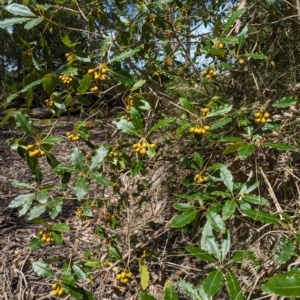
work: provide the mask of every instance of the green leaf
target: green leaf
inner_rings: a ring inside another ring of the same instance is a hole
[[[299,99],[296,97],[284,97],[278,100],[274,103],[273,102],[272,107],[283,108],[294,106],[298,101]]]
[[[13,187],[21,189],[28,189],[30,190],[35,188],[32,185],[18,181],[13,181],[11,184]]]
[[[245,146],[245,143],[240,141],[233,143],[228,146],[223,150],[222,155],[226,155],[231,154],[238,151],[244,144]]]
[[[35,19],[33,19],[33,20],[26,23],[24,27],[27,30],[31,29],[36,26],[43,22],[44,18],[45,17],[39,17]]]
[[[275,256],[277,263],[282,264],[283,264],[287,263],[290,258],[295,254],[295,247],[294,240],[288,240],[287,242],[286,238],[281,238],[280,241],[280,249],[276,252]]]
[[[209,254],[213,255],[216,259],[220,260],[221,258],[221,251],[218,243],[215,237],[213,236],[206,236],[205,241],[207,250]]]
[[[31,250],[35,250],[41,247],[43,243],[44,242],[42,242],[40,237],[35,237],[33,238],[32,238],[28,244],[28,249]]]
[[[192,299],[195,300],[210,300],[213,298],[209,298],[204,292],[202,287],[200,287],[196,288],[195,286],[190,283],[183,280],[182,280],[178,282],[178,284],[182,291]]]
[[[32,20],[32,18],[28,18],[18,17],[16,18],[9,18],[2,21],[0,21],[0,28],[5,28],[9,26],[12,26],[13,25],[22,23]]]
[[[53,91],[54,91],[55,81],[55,75],[53,73],[50,73],[46,74],[43,78],[42,83],[44,90],[49,94],[47,95],[52,95]]]
[[[120,61],[130,57],[137,53],[140,50],[138,49],[133,49],[135,50],[130,50],[126,51],[119,55],[113,57],[109,62],[110,63]]]
[[[141,131],[143,130],[144,126],[142,117],[140,113],[135,107],[131,107],[130,112],[130,116],[132,120],[135,127],[136,128],[140,130]]]
[[[51,225],[51,230],[56,231],[63,232],[65,231],[69,231],[70,229],[70,228],[67,224],[63,223],[56,223],[58,224]]]
[[[171,222],[170,226],[172,227],[179,228],[184,226],[188,224],[193,221],[196,217],[197,213],[197,211],[186,211],[181,214],[176,216]]]
[[[222,274],[219,270],[215,270],[208,274],[203,283],[203,289],[206,295],[207,294],[208,296],[212,296],[216,294],[220,289],[223,283]]]
[[[239,49],[244,45],[245,41],[248,36],[248,29],[247,24],[237,36],[238,40],[238,47]]]
[[[173,207],[178,210],[180,211],[184,211],[195,210],[195,206],[189,203],[181,203],[177,202],[173,204]]]
[[[229,295],[231,300],[242,300],[244,299],[241,286],[238,280],[232,272],[227,271],[226,276],[226,284]]]
[[[131,91],[135,91],[136,90],[143,86],[146,82],[146,80],[143,80],[141,79],[135,83],[131,89]]]
[[[223,239],[223,241],[221,243],[221,258],[224,260],[229,252],[231,245],[231,239],[230,232],[231,231],[227,230],[227,237]]]
[[[35,205],[28,213],[26,217],[27,220],[32,220],[39,217],[40,215],[44,213],[46,209],[46,205]]]
[[[220,176],[222,180],[222,181],[227,188],[230,192],[233,192],[233,186],[234,182],[233,181],[233,177],[230,171],[226,166],[222,166],[220,169]]]
[[[53,145],[61,142],[64,139],[60,136],[49,136],[45,138],[42,141],[41,145],[45,144],[49,145]]]
[[[111,185],[110,181],[102,174],[90,173],[89,176],[99,184],[106,187],[110,187]]]
[[[241,207],[242,212],[249,217],[255,220],[256,220],[260,221],[264,223],[275,224],[278,222],[278,217],[275,215],[262,211],[254,209],[250,209],[244,208]]]
[[[138,134],[134,125],[130,122],[122,118],[123,119],[113,121],[113,124],[115,124],[117,128],[121,130],[121,131],[130,135],[138,136]]]
[[[138,174],[139,174],[140,171],[142,167],[142,163],[139,159],[138,161],[133,161],[131,164],[131,176],[134,177]]]
[[[246,7],[243,8],[238,10],[233,13],[228,20],[224,26],[223,33],[226,33],[231,26],[239,19],[246,10]]]
[[[89,187],[89,182],[86,178],[82,176],[78,176],[75,181],[74,186],[74,193],[76,197],[80,200],[87,194]]]
[[[250,181],[245,182],[242,186],[239,192],[240,196],[241,195],[247,194],[255,190],[258,186],[258,181],[256,180],[248,180]]]
[[[87,277],[85,272],[77,265],[73,265],[72,268],[74,272],[80,280],[85,280]]]
[[[203,164],[203,158],[198,152],[194,152],[194,159],[197,164],[199,167],[200,168],[202,168]]]
[[[189,101],[188,99],[184,98],[179,98],[180,104],[187,110],[193,113],[195,112],[195,108],[193,106]]]
[[[215,212],[211,209],[207,211],[206,216],[206,217],[212,228],[218,232],[225,233],[226,231],[226,229],[225,224],[220,215]]]
[[[279,274],[272,277],[265,283],[260,287],[263,291],[269,294],[273,294],[284,297],[300,297],[300,272],[299,274],[300,269],[294,269],[290,271],[283,274]],[[291,272],[294,271],[295,273]]]
[[[92,81],[92,76],[90,74],[86,74],[82,79],[80,82],[78,89],[78,91],[80,94],[84,94],[89,88]]]
[[[236,202],[233,200],[230,200],[226,201],[222,209],[222,218],[224,221],[230,218],[234,213],[236,209]]]
[[[243,56],[250,58],[257,59],[267,59],[267,56],[261,53],[251,53],[247,54],[243,54]]]
[[[154,125],[152,127],[150,130],[150,132],[156,131],[157,130],[174,121],[176,119],[173,117],[167,117],[159,121]]]
[[[71,48],[75,45],[74,42],[73,44],[68,35],[68,34],[63,31],[60,31],[60,38],[63,44],[68,47]]]
[[[207,117],[222,116],[223,116],[228,113],[232,110],[232,105],[222,105],[224,106],[220,106],[212,110],[207,116]]]
[[[30,207],[32,203],[35,198],[35,194],[29,193],[31,194],[28,194],[20,195],[16,197],[9,203],[8,207],[11,208],[18,208],[19,210],[19,216],[26,214]]]
[[[164,290],[164,300],[178,300],[178,296],[176,291],[173,285],[168,281],[167,282],[165,285]]]
[[[9,12],[14,15],[26,17],[35,17],[36,15],[26,6],[14,3],[5,7],[5,9]]]
[[[49,278],[54,279],[55,277],[55,275],[51,268],[46,264],[42,262],[36,261],[37,262],[32,262],[32,266],[34,271],[37,275],[42,277],[45,278]]]
[[[101,53],[101,57],[103,57],[108,48],[111,43],[111,41],[114,39],[112,38],[114,37],[110,36],[108,37],[103,41],[100,52]]]
[[[121,70],[115,71],[111,71],[112,76],[122,84],[126,86],[129,86],[134,84],[134,78],[127,70],[123,69]]]
[[[110,246],[112,247],[109,247],[108,252],[110,256],[111,257],[118,260],[123,260],[122,256],[118,249],[114,246]]]
[[[243,160],[247,158],[253,154],[255,150],[255,146],[251,144],[245,144],[243,145],[238,149],[238,153],[241,160]]]
[[[216,261],[215,258],[206,251],[201,249],[201,248],[194,246],[186,246],[185,249],[191,254],[200,260],[207,262],[214,262]]]
[[[32,120],[29,116],[20,112],[16,112],[15,115],[15,120],[18,127],[22,129],[25,133],[31,136],[34,134],[34,129],[33,125]]]
[[[72,165],[78,170],[84,171],[82,170],[84,170],[86,166],[85,165],[85,158],[82,152],[82,151],[77,148],[73,148],[71,152],[70,161],[71,159]]]
[[[228,36],[230,37],[224,37],[220,39],[222,42],[228,45],[233,44],[237,44],[239,43],[239,39],[237,37],[233,36]]]
[[[49,214],[51,218],[51,219],[55,219],[61,211],[62,210],[63,202],[62,198],[60,198],[58,197],[48,203]]]
[[[232,119],[230,118],[222,118],[218,120],[211,125],[211,131],[215,130],[224,126],[232,121]]]
[[[264,197],[256,195],[252,195],[253,194],[249,195],[243,195],[242,198],[244,201],[255,204],[260,205],[262,205],[269,206],[270,204]]]
[[[262,144],[262,145],[273,148],[286,151],[293,151],[298,152],[299,150],[298,148],[285,144],[273,142],[264,142],[260,144]]]
[[[141,300],[157,300],[157,298],[156,298],[151,295],[144,292],[139,292],[138,294]]]
[[[92,157],[91,162],[89,168],[91,170],[95,169],[96,168],[102,163],[104,159],[107,155],[109,151],[109,146],[105,145],[101,145],[100,147],[96,148]]]
[[[148,287],[149,281],[149,272],[146,263],[143,259],[140,259],[139,262],[140,281],[140,282],[142,290],[144,290]]]

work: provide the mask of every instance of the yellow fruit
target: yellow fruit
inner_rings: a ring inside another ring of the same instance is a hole
[[[263,117],[262,119],[261,117],[261,123],[264,124],[268,121]]]
[[[205,107],[206,108],[201,109],[202,112],[207,113],[209,112],[209,108]]]
[[[107,75],[104,74],[100,76],[99,80],[101,81],[105,81],[107,79]]]
[[[206,177],[203,177],[203,181],[205,182],[208,181],[208,177],[204,176]]]
[[[201,176],[197,181],[197,183],[201,184],[203,182],[203,178]]]
[[[140,146],[140,144],[139,143],[135,143],[135,145],[134,143],[132,147],[135,149],[139,148]]]
[[[88,75],[89,73],[90,75],[94,73],[94,69],[89,69],[88,71]]]
[[[210,75],[213,75],[214,71],[214,70],[211,69],[209,72]]]
[[[29,151],[29,157],[35,157],[35,151]]]
[[[122,279],[121,274],[117,274],[116,277],[117,281],[118,280]]]
[[[217,77],[218,76],[217,72],[213,72],[212,75],[213,77]]]
[[[205,125],[204,128],[204,130],[209,131],[210,130],[210,126],[209,125]]]
[[[29,144],[27,147],[28,152],[29,151],[32,151],[35,147],[35,145]]]
[[[45,151],[44,150],[40,150],[40,155],[43,156],[45,155]]]
[[[142,148],[140,151],[141,156],[142,155],[145,155],[147,151],[146,152],[146,148]]]
[[[54,283],[52,286],[52,290],[56,290],[58,286],[58,283]]]
[[[224,48],[224,44],[220,42],[218,45],[218,47],[219,49],[223,49]]]
[[[209,74],[204,77],[207,79],[211,79],[211,75]]]
[[[39,231],[39,235],[42,236],[43,235],[43,231]]]
[[[152,148],[156,148],[156,144],[155,143],[151,143],[150,145]]]
[[[100,75],[96,73],[94,75],[94,79],[97,80],[101,79],[100,78]]]
[[[202,74],[204,75],[207,75],[208,73],[208,71],[206,70],[205,71],[204,70]]]
[[[128,282],[128,278],[124,278],[122,281],[123,284],[127,284]]]
[[[261,123],[261,118],[256,118],[255,121],[255,123]]]
[[[49,236],[47,239],[46,237],[46,242],[49,243],[51,242],[51,238]]]
[[[126,272],[122,271],[124,272],[120,273],[120,278],[123,279],[126,277]]]
[[[203,132],[201,132],[204,136],[206,134],[206,130],[203,128],[200,130]]]
[[[47,238],[46,234],[45,236],[44,234],[41,239],[42,242],[46,242]]]
[[[194,133],[195,132],[195,128],[193,127],[192,126],[189,130],[190,133]]]
[[[265,112],[263,116],[266,120],[267,119],[270,118],[270,114],[267,112]]]
[[[59,296],[63,295],[64,291],[63,288],[61,288],[57,290],[57,295]]]
[[[52,293],[53,296],[57,296],[58,295],[58,291],[57,290],[53,290]]]
[[[109,68],[105,67],[104,66],[101,70],[101,71],[102,74],[106,74],[109,70]]]
[[[245,64],[245,60],[243,59],[239,59],[239,64],[241,65]]]
[[[131,279],[133,276],[132,272],[127,272],[126,275],[127,278]]]
[[[262,116],[260,112],[258,112],[254,114],[254,117],[257,118],[261,118]]]

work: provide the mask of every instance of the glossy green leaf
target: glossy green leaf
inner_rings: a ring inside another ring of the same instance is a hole
[[[139,296],[141,300],[157,300],[157,298],[156,298],[151,295],[144,292],[139,292],[138,295]]]
[[[221,243],[221,258],[224,260],[229,252],[231,247],[231,237],[230,232],[231,231],[227,230],[226,238],[224,237],[222,242]]]
[[[215,237],[213,236],[206,236],[205,240],[206,246],[208,253],[214,256],[217,260],[221,260],[221,252],[220,247]]]
[[[131,91],[134,91],[138,89],[143,86],[146,82],[146,80],[143,80],[141,79],[135,83],[134,84],[131,89]]]
[[[300,150],[297,148],[286,144],[274,142],[264,142],[260,144],[262,144],[262,145],[273,148],[285,151],[293,151],[297,152]]]
[[[157,130],[165,126],[170,123],[171,123],[176,119],[173,117],[169,117],[165,118],[159,121],[154,125],[152,127],[150,130],[150,132],[156,131]]]
[[[63,232],[65,231],[69,231],[70,229],[69,225],[68,225],[64,223],[56,223],[58,224],[51,225],[51,229],[55,231]]]
[[[89,176],[99,184],[106,187],[110,187],[111,185],[111,183],[108,178],[103,175],[104,174],[90,173]]]
[[[248,29],[247,25],[246,25],[237,36],[238,40],[238,47],[239,49],[244,45],[245,41],[248,36]]]
[[[244,299],[241,286],[238,280],[235,276],[234,274],[229,271],[227,271],[226,276],[226,286],[231,300],[244,300]]]
[[[59,143],[64,139],[60,136],[49,136],[43,139],[41,144],[43,144],[41,145],[45,144],[53,145]]]
[[[104,55],[109,47],[113,39],[113,38],[114,37],[110,36],[108,37],[103,41],[100,52],[101,53],[101,57],[104,56]]]
[[[58,197],[48,203],[49,214],[51,218],[51,219],[55,219],[59,214],[62,210],[63,202],[62,198]]]
[[[34,134],[34,129],[33,125],[32,120],[29,116],[20,112],[16,112],[15,115],[15,120],[18,127],[22,129],[25,133],[31,136]]]
[[[122,257],[121,253],[120,252],[117,248],[118,247],[112,246],[110,246],[108,250],[108,252],[110,256],[111,257],[118,260],[123,260]]]
[[[101,145],[101,146],[95,149],[89,167],[90,170],[93,170],[98,167],[102,163],[104,159],[107,155],[109,151],[109,146],[105,145]]]
[[[92,80],[92,76],[89,74],[85,74],[85,75],[80,82],[78,89],[78,91],[81,95],[85,93],[89,88],[91,84]]]
[[[228,37],[223,37],[220,39],[223,43],[227,44],[227,45],[238,44],[239,40],[236,36],[230,36]]]
[[[184,226],[188,224],[193,221],[196,217],[197,213],[197,211],[186,211],[181,214],[176,216],[171,222],[170,226],[172,227],[179,228]]]
[[[295,247],[294,240],[286,240],[286,238],[281,238],[279,242],[281,244],[279,245],[280,249],[276,252],[275,256],[277,263],[282,264],[283,264],[287,263],[290,258],[294,255],[295,255]]]
[[[174,286],[168,281],[167,282],[165,285],[164,290],[164,300],[178,300],[178,296]]]
[[[149,272],[146,263],[143,259],[140,259],[139,262],[140,281],[141,286],[142,290],[148,289],[147,288],[149,284]]]
[[[131,176],[134,177],[139,174],[140,171],[142,167],[142,163],[139,159],[138,161],[133,161],[131,165]]]
[[[28,189],[30,190],[35,188],[31,185],[23,182],[17,181],[13,181],[11,184],[13,187],[21,189]]]
[[[182,280],[178,282],[178,284],[181,290],[192,299],[195,300],[211,300],[212,298],[207,296],[203,290],[203,288],[201,287],[196,288],[195,286],[188,282],[184,280]]]
[[[233,181],[233,177],[230,171],[226,166],[222,166],[220,169],[220,176],[222,181],[227,188],[230,192],[233,192],[233,186],[234,182]]]
[[[138,136],[138,133],[134,125],[130,122],[122,118],[121,119],[113,121],[113,124],[115,124],[117,128],[121,130],[121,131],[130,135]]]
[[[29,193],[31,194],[28,194],[20,195],[16,197],[9,203],[8,207],[11,208],[19,208],[19,216],[21,216],[27,213],[30,208],[31,204],[32,204],[34,199],[35,199],[35,194]]]
[[[269,206],[270,204],[264,197],[257,195],[243,195],[242,198],[244,201],[255,204],[260,205]]]
[[[209,113],[208,113],[207,117],[223,116],[230,112],[232,109],[232,105],[222,105],[224,106],[220,106],[214,109]]]
[[[245,7],[243,8],[238,10],[233,13],[227,21],[225,25],[224,26],[223,32],[226,33],[235,22],[245,13],[246,9]]]
[[[9,12],[14,15],[26,17],[35,17],[36,15],[26,6],[14,3],[5,7],[5,9]]]
[[[296,97],[285,97],[281,98],[274,103],[273,102],[272,107],[283,108],[291,107],[291,106],[295,105],[298,101],[299,99]]]
[[[242,54],[246,57],[256,59],[267,59],[267,56],[261,53],[249,53],[247,54]]]
[[[82,151],[77,148],[73,148],[71,152],[70,161],[71,159],[72,164],[77,170],[81,170],[82,171],[86,168],[85,163],[85,158],[82,152]]]
[[[231,118],[223,117],[225,118],[221,118],[219,119],[211,125],[211,131],[215,130],[224,126],[232,121],[232,118]]]
[[[238,141],[234,143],[229,145],[223,150],[222,155],[226,155],[231,154],[238,151],[244,144],[245,146],[245,143],[240,141]]]
[[[136,128],[141,132],[143,130],[144,126],[143,120],[141,115],[139,111],[134,107],[131,107],[130,112],[130,116],[133,123],[135,127]]]
[[[82,176],[78,176],[75,181],[74,186],[74,193],[76,197],[80,200],[87,194],[89,187],[89,182],[86,178]]]
[[[261,286],[262,291],[263,291],[268,294],[273,294],[284,297],[300,297],[300,276],[299,269],[295,269],[299,271],[297,272],[291,272],[292,270],[288,272],[281,274],[276,275],[270,278],[267,282],[262,285]]]
[[[177,202],[173,204],[173,207],[178,210],[180,211],[184,211],[195,210],[195,206],[189,203],[181,203]]]
[[[27,246],[29,250],[35,250],[41,247],[43,243],[44,242],[42,242],[40,237],[36,237],[32,238],[28,244],[28,246]]]
[[[25,24],[24,28],[27,30],[31,29],[40,24],[44,21],[44,17],[40,17],[36,18],[30,21]]]
[[[37,275],[42,277],[45,278],[49,278],[54,279],[55,277],[55,275],[51,268],[46,264],[42,262],[36,261],[37,262],[32,262],[32,266],[34,271]]]
[[[120,61],[130,57],[137,53],[140,50],[138,49],[133,49],[135,50],[130,50],[126,51],[119,55],[113,57],[109,62],[110,63]]]
[[[60,38],[63,44],[68,47],[71,48],[75,45],[70,39],[67,33],[63,31],[60,31]]]
[[[47,73],[43,78],[42,83],[44,90],[49,94],[47,95],[52,95],[53,91],[54,91],[55,83],[55,75],[52,73]]]
[[[191,254],[200,260],[207,262],[214,262],[216,261],[215,258],[206,251],[201,249],[200,247],[192,246],[186,246],[186,250]]]
[[[218,270],[215,270],[208,274],[203,283],[203,289],[206,295],[207,294],[208,296],[212,296],[216,294],[220,289],[223,283],[222,273]]]
[[[260,221],[264,223],[276,224],[278,221],[278,216],[262,211],[254,209],[245,209],[241,207],[242,212],[249,217],[255,220],[256,220]]]
[[[247,158],[253,154],[255,150],[255,146],[252,144],[244,144],[238,149],[238,153],[241,160],[243,160]]]
[[[255,178],[254,180],[250,180],[244,183],[241,188],[239,192],[240,195],[248,194],[249,193],[255,190],[255,188],[256,190],[258,186],[258,182]]]
[[[198,152],[194,152],[194,159],[197,164],[199,168],[202,168],[203,164],[203,158]]]
[[[72,268],[74,272],[80,280],[85,280],[87,277],[85,272],[77,265],[73,265]]]
[[[36,205],[27,213],[26,218],[28,220],[32,220],[39,217],[42,214],[46,211],[46,205]]]
[[[218,232],[225,233],[226,231],[226,227],[224,222],[220,215],[215,212],[211,209],[207,211],[206,216],[207,219],[213,229]]]
[[[1,21],[0,22],[0,28],[5,28],[9,26],[12,26],[13,25],[22,23],[32,20],[32,18],[24,17],[18,17],[14,18],[11,18],[5,19]],[[9,100],[8,102],[10,102]]]
[[[230,200],[226,201],[222,209],[222,218],[224,221],[230,218],[234,213],[236,209],[236,202],[233,200]]]
[[[134,78],[127,70],[123,69],[116,71],[111,71],[112,76],[122,84],[126,86],[132,86],[130,85],[134,84]]]
[[[189,100],[185,98],[179,98],[180,103],[182,106],[183,107],[190,112],[194,113],[195,111],[195,109]]]

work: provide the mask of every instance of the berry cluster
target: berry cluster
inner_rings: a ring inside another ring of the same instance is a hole
[[[144,250],[142,256],[141,254],[141,258],[146,259],[149,255],[148,251],[146,250]]]
[[[80,138],[80,136],[75,133],[71,132],[67,132],[66,135],[69,141],[78,141]]]
[[[130,272],[126,272],[124,271],[122,272],[118,274],[117,274],[116,278],[120,283],[127,284],[129,280],[130,281],[133,277],[133,274]]]
[[[48,107],[52,107],[54,104],[54,100],[50,99],[46,99],[45,102],[46,106]]]
[[[174,66],[173,65],[173,59],[171,58],[166,58],[164,61],[165,66],[170,67]]]
[[[97,68],[88,70],[88,74],[92,75],[94,79],[94,80],[99,81],[106,81],[108,77],[107,74],[108,73],[110,69],[108,68],[106,64],[100,64]]]
[[[52,294],[53,296],[57,296],[59,297],[63,296],[64,292],[64,290],[61,285],[61,284],[57,282],[58,283],[53,284],[52,287]]]
[[[39,232],[39,236],[41,237],[41,241],[44,243],[53,243],[54,241],[53,237],[52,236],[52,232],[48,230],[44,231],[43,230]]]
[[[203,75],[204,75],[206,79],[210,79],[215,78],[219,75],[218,74],[214,69],[210,68],[206,69],[208,70],[203,71]]]
[[[72,53],[66,53],[65,55],[67,62],[69,62],[73,60],[74,58],[74,54]]]
[[[64,74],[59,76],[59,79],[65,84],[70,84],[72,82],[75,75],[73,73],[69,73],[71,74],[69,75]]]
[[[29,157],[40,157],[45,155],[46,154],[44,150],[43,150],[38,146],[36,144],[32,145],[34,144],[29,144],[27,147],[27,152],[28,150]]]
[[[207,116],[210,111],[211,110],[207,107],[201,109],[202,116]]]
[[[208,177],[206,176],[201,176],[200,174],[196,174],[194,177],[194,181],[199,184],[203,183],[208,181]]]
[[[99,90],[98,86],[94,86],[90,88],[90,91],[93,92],[97,92]]]
[[[265,124],[270,117],[270,114],[268,112],[260,111],[254,114],[255,119],[255,123],[260,124]]]
[[[126,107],[125,107],[127,111],[130,111],[131,107],[135,107],[133,106],[135,105],[133,97],[131,95],[127,97],[124,99],[124,101],[126,105]]]
[[[210,130],[210,126],[208,125],[204,125],[206,126],[201,127],[203,126],[199,127],[197,126],[195,127],[191,127],[189,130],[190,133],[200,134],[204,135]]]
[[[149,149],[149,146],[153,148],[156,148],[156,144],[154,143],[152,143],[150,144],[145,141],[144,141],[142,142],[141,142],[133,144],[133,147],[136,152],[143,156],[144,155],[146,154],[147,150],[148,147]]]
[[[114,157],[118,157],[118,153],[116,149],[113,149],[111,152],[110,150],[109,157],[113,158]]]
[[[80,208],[76,210],[75,215],[80,218],[84,217],[85,215],[82,209],[81,210]]]

